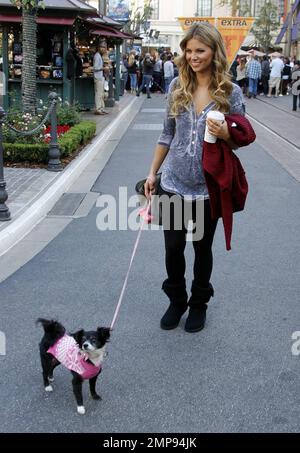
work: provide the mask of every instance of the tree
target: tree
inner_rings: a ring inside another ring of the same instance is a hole
[[[223,6],[228,5],[231,7],[231,15],[235,17],[236,16],[245,16],[249,15],[251,10],[250,6],[251,2],[250,0],[243,0],[245,1],[239,0],[220,0],[219,6]]]
[[[136,35],[140,34],[142,29],[146,34],[147,30],[147,24],[151,17],[153,10],[153,8],[151,4],[151,0],[149,0],[144,6],[143,8],[139,7],[135,10],[130,11],[130,20],[129,20],[124,28],[125,31],[129,31]]]
[[[279,26],[278,13],[278,7],[269,1],[265,5],[261,7],[260,12],[259,18],[255,21],[254,26],[252,31],[258,43],[263,49],[264,52],[268,52],[272,39],[272,31],[277,31]]]
[[[13,5],[22,10],[23,51],[22,72],[22,97],[23,111],[33,114],[36,114],[37,95],[36,82],[36,68],[37,28],[37,24],[36,19],[39,7],[45,8],[42,0],[10,0]]]

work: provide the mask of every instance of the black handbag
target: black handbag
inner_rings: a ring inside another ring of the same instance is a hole
[[[148,178],[141,180],[136,183],[135,190],[137,194],[145,196],[144,187],[144,186],[147,179]],[[158,189],[160,184],[161,178],[161,173],[158,173],[156,176],[155,188],[154,195],[157,195],[158,193]]]

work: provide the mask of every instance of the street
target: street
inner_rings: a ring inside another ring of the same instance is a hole
[[[292,353],[293,333],[300,330],[299,221],[300,176],[299,143],[299,111],[291,113],[291,99],[285,98],[279,111],[274,101],[247,100],[247,110],[257,135],[257,141],[249,147],[236,151],[246,171],[249,184],[249,193],[245,211],[234,215],[232,251],[226,252],[222,222],[218,224],[214,245],[214,269],[212,278],[216,296],[209,302],[206,329],[194,335],[183,331],[185,316],[176,330],[162,331],[158,323],[169,302],[160,287],[165,277],[163,231],[143,231],[120,312],[107,349],[108,354],[96,386],[103,401],[94,401],[89,397],[88,384],[84,385],[85,416],[77,415],[70,374],[63,366],[55,370],[54,393],[47,394],[43,388],[38,345],[43,331],[34,324],[38,317],[58,319],[71,332],[80,329],[93,330],[98,326],[109,326],[121,291],[137,235],[136,231],[99,231],[96,222],[100,209],[96,204],[97,194],[110,194],[118,198],[119,187],[128,187],[128,196],[133,195],[136,182],[147,175],[153,152],[163,122],[165,103],[164,96],[154,94],[151,98],[139,103],[134,117],[90,191],[95,194],[93,207],[84,218],[66,214],[67,204],[48,214],[48,225],[55,221],[66,222],[62,230],[45,248],[0,284],[1,304],[0,331],[5,332],[7,349],[5,357],[0,355],[0,396],[1,432],[96,432],[100,433],[245,432],[298,432],[300,420],[300,357]],[[186,248],[188,289],[191,285],[193,250],[189,243]],[[14,259],[13,249],[6,254],[5,263]],[[83,194],[82,187],[77,186],[77,192]]]

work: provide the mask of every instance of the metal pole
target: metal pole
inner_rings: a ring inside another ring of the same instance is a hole
[[[120,68],[121,60],[120,47],[120,43],[117,43],[116,46],[116,63],[115,82],[115,100],[118,101],[119,101],[120,91]],[[125,91],[125,86],[124,89]]]
[[[55,92],[50,92],[49,95],[49,99],[52,104],[55,100],[53,111],[51,113],[51,140],[49,148],[48,157],[49,157],[48,164],[48,171],[58,172],[63,170],[63,168],[60,159],[60,152],[58,143],[57,126],[57,112],[56,110],[57,106],[58,94]]]
[[[292,38],[292,32],[293,22],[292,5],[291,8],[289,15],[288,31],[287,36],[288,34],[288,42],[286,50],[287,56],[289,59],[290,57],[291,52]]]
[[[98,10],[100,15],[105,16],[106,16],[107,12],[107,1],[105,0],[98,0]]]
[[[4,154],[3,150],[2,129],[3,121],[6,114],[3,108],[1,106],[0,109],[0,221],[9,221],[11,218],[10,212],[8,208],[5,203],[7,201],[8,195],[6,189],[6,183],[4,179],[4,160],[3,156]]]

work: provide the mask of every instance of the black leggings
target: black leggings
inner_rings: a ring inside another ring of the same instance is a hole
[[[210,203],[208,199],[204,201],[204,233],[201,240],[193,240],[193,246],[195,254],[194,267],[194,282],[201,287],[208,288],[213,266],[212,246],[218,219],[211,219]],[[179,284],[184,281],[186,266],[184,254],[186,243],[187,230],[184,225],[181,230],[174,229],[174,209],[171,211],[170,228],[164,228],[165,250],[165,261],[169,284]],[[175,195],[164,191],[160,186],[159,191],[159,195],[175,196]],[[193,222],[195,222],[195,208],[196,202],[192,201],[192,216]]]

